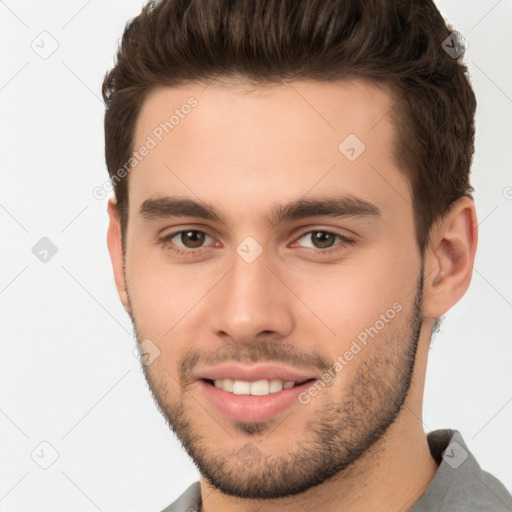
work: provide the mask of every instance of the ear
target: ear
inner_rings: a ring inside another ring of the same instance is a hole
[[[107,233],[107,244],[112,264],[115,282],[119,297],[126,311],[129,313],[129,305],[125,279],[124,266],[124,259],[121,236],[121,226],[119,212],[117,206],[117,202],[115,198],[109,199],[107,209],[109,217],[109,225]]]
[[[440,317],[461,299],[467,290],[471,280],[478,238],[478,227],[474,202],[472,198],[465,196],[456,201],[442,220],[435,224],[431,232],[430,241],[425,256],[425,281],[423,311],[425,317],[434,319]]]

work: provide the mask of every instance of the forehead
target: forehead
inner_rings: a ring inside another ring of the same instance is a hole
[[[135,130],[133,149],[149,148],[129,173],[130,205],[139,206],[146,198],[165,193],[221,201],[229,196],[233,206],[257,207],[265,197],[275,203],[288,196],[295,198],[312,190],[318,193],[332,191],[333,187],[369,199],[394,202],[408,193],[406,181],[395,165],[392,152],[395,142],[395,130],[388,115],[393,105],[389,90],[358,80],[342,82],[296,81],[274,86],[251,87],[234,84],[190,84],[186,86],[159,88],[148,95],[140,111]]]
[[[278,85],[251,86],[243,83],[213,83],[207,86],[195,83],[178,87],[160,87],[148,94],[139,112],[134,135],[135,142],[142,142],[144,137],[151,133],[164,145],[178,139],[192,139],[205,145],[210,141],[220,145],[222,135],[229,133],[232,139],[224,141],[226,146],[233,146],[238,142],[248,142],[247,137],[256,134],[260,137],[252,143],[263,145],[273,141],[283,143],[311,142],[303,150],[309,149],[311,145],[318,147],[319,138],[338,139],[351,132],[366,141],[386,135],[391,136],[392,126],[386,117],[392,106],[392,99],[388,88],[359,80],[338,82],[297,81]]]

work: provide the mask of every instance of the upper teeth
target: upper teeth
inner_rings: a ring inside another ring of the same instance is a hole
[[[242,395],[256,395],[260,396],[278,392],[284,389],[288,389],[294,387],[295,383],[294,381],[285,381],[277,379],[268,380],[264,379],[252,382],[228,379],[215,379],[214,383],[216,387],[235,394]]]

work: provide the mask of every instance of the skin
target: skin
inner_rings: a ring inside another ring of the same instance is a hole
[[[433,230],[423,259],[416,245],[411,197],[406,176],[398,169],[391,154],[395,133],[387,114],[392,106],[389,93],[358,80],[334,84],[306,81],[256,89],[218,84],[156,89],[145,99],[134,133],[134,148],[140,147],[155,128],[193,95],[199,103],[129,174],[129,215],[124,260],[115,198],[110,200],[108,242],[118,294],[133,321],[139,343],[148,338],[161,350],[158,359],[143,368],[156,402],[201,471],[202,511],[261,510],[407,510],[421,497],[438,468],[431,457],[422,423],[422,401],[432,321],[446,313],[464,294],[470,283],[477,241],[477,223],[473,199],[461,197]],[[330,366],[350,348],[352,341],[397,302],[403,308],[307,405],[297,403],[264,423],[240,423],[223,416],[205,396],[193,375],[208,363],[237,360],[251,364],[272,359],[292,368],[299,359],[316,377],[323,372],[313,366],[314,357]],[[379,216],[313,216],[268,227],[263,220],[273,207],[302,198],[350,194],[378,207]],[[144,217],[139,210],[144,201],[172,194],[210,204],[225,217],[228,225],[196,217]],[[366,150],[352,163],[337,148],[351,132],[364,142]],[[355,242],[347,243],[336,236],[331,254],[321,254],[325,247],[313,244],[312,230],[345,235]],[[260,257],[248,264],[235,250],[247,236],[252,236],[262,248]],[[207,232],[203,243],[192,256],[190,239],[176,236],[162,243],[164,236],[191,229]]]

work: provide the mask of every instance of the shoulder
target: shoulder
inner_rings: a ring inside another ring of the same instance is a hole
[[[201,499],[200,482],[196,481],[187,488],[179,498],[163,510],[161,512],[199,512],[201,507]]]
[[[432,456],[439,465],[438,471],[425,493],[410,512],[428,512],[432,511],[441,512],[455,511],[460,512],[481,512],[486,511],[501,512],[512,511],[512,498],[509,492],[501,482],[495,477],[481,468],[465,443],[460,433],[456,430],[446,430],[432,431],[427,437]]]

